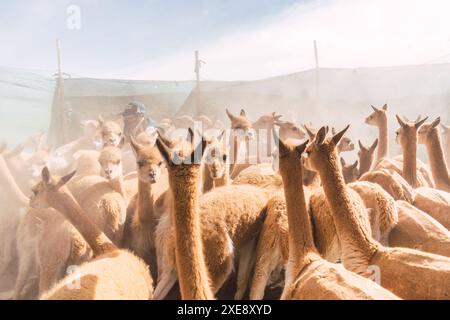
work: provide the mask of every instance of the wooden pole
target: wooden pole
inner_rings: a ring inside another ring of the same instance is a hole
[[[62,128],[62,130],[63,140],[65,144],[68,140],[68,117],[65,98],[64,81],[62,67],[62,65],[61,48],[59,39],[57,39],[56,42],[57,49],[58,67],[58,71],[59,95],[59,106],[61,114]]]
[[[318,51],[317,45],[317,41],[315,39],[313,42],[315,61],[315,75],[314,94],[314,108],[321,108],[320,97],[320,75]]]
[[[200,81],[200,67],[199,52],[197,49],[195,52],[195,66],[196,80],[197,86],[199,85]]]
[[[196,76],[196,103],[196,115],[198,116],[200,113],[202,108],[201,103],[201,99],[200,94],[201,96],[200,85],[200,71],[202,62],[204,64],[205,62],[199,58],[199,52],[197,49],[195,52],[195,69],[194,69]]]
[[[57,52],[58,68],[58,78],[61,79],[62,79],[63,75],[62,70],[61,51],[60,46],[60,42],[58,38],[56,41]]]
[[[318,41],[314,40],[313,45],[314,45],[314,49],[315,63],[315,68],[318,69],[319,69],[319,60],[318,55],[317,42]]]
[[[60,44],[59,40],[56,40],[56,47],[58,70],[56,74],[56,86],[51,109],[52,107],[51,115],[49,132],[48,137],[48,142],[55,147],[60,146],[67,142],[68,136],[68,126],[67,111],[64,94],[64,81],[62,67],[62,62]]]

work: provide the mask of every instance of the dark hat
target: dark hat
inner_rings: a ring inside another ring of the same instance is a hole
[[[121,114],[125,116],[135,114],[144,114],[146,108],[144,104],[138,101],[132,101],[127,105],[125,111]]]

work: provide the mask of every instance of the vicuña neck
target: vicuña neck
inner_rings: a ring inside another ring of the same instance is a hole
[[[377,158],[376,162],[378,163],[382,158],[390,156],[389,155],[389,143],[388,128],[387,119],[378,127],[379,131],[379,143],[377,153]]]
[[[443,149],[440,137],[436,128],[429,135],[426,145],[426,147],[429,158],[432,174],[434,180],[437,188],[450,192],[450,177],[447,165],[445,161]]]
[[[417,172],[417,139],[414,139],[414,141],[411,141],[403,147],[403,176],[408,183],[414,188],[418,187]]]
[[[359,172],[359,176],[361,176],[366,173],[369,172],[372,166],[373,161],[373,157],[372,155],[370,156],[366,155],[368,156],[362,157],[360,159],[360,165]]]
[[[214,187],[214,183],[213,179],[210,174],[208,167],[204,162],[202,165],[202,175],[201,180],[202,192],[205,193],[213,189]]]
[[[171,176],[170,183],[174,199],[173,204],[174,208],[173,213],[173,219],[175,228],[176,242],[176,261],[179,281],[181,294],[183,299],[197,300],[204,299],[212,299],[214,297],[209,284],[209,278],[204,255],[200,224],[200,218],[198,212],[198,173],[187,177]]]
[[[444,142],[445,154],[445,158],[447,165],[448,168],[450,168],[450,137],[447,137]]]
[[[51,206],[65,216],[83,237],[92,249],[95,256],[98,256],[107,252],[118,249],[111,241],[95,224],[91,222],[87,215],[74,198],[67,190],[60,190],[52,194],[50,201]]]
[[[280,163],[280,171],[283,181],[287,210],[289,233],[289,261],[294,262],[297,268],[301,269],[309,263],[308,258],[311,258],[311,254],[318,254],[317,250],[314,243],[310,218],[307,209],[302,180],[302,171],[300,166],[289,170],[285,170],[283,164]]]
[[[152,192],[151,184],[146,183],[139,180],[138,183],[138,212],[137,212],[139,220],[141,224],[150,224],[152,228],[155,221],[154,216],[154,200]]]
[[[329,158],[326,166],[319,171],[327,201],[333,213],[334,220],[338,235],[342,248],[344,258],[361,258],[366,261],[371,258],[376,246],[372,238],[359,219],[359,214],[354,208],[338,163],[336,151]],[[355,256],[360,254],[360,257]]]

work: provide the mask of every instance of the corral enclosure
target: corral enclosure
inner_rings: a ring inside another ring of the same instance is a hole
[[[379,106],[387,102],[392,113],[398,113],[414,119],[417,114],[433,117],[441,114],[444,122],[448,122],[450,115],[448,106],[450,102],[450,64],[428,64],[424,65],[393,67],[346,69],[321,68],[254,81],[202,81],[197,92],[195,81],[155,81],[78,78],[65,78],[63,82],[65,111],[61,110],[61,105],[58,101],[57,80],[45,74],[9,68],[0,68],[0,112],[2,123],[0,130],[0,139],[13,143],[19,143],[35,131],[49,129],[49,141],[61,145],[61,112],[67,115],[69,137],[76,137],[80,121],[95,118],[99,113],[107,117],[120,113],[128,102],[137,99],[146,105],[148,116],[158,122],[163,118],[187,114],[194,116],[204,114],[228,123],[224,108],[236,111],[244,108],[251,119],[255,119],[264,113],[275,111],[288,119],[294,119],[301,123],[311,123],[315,125],[330,123],[338,127],[353,123],[349,136],[355,138],[363,136],[366,144],[375,139],[377,132],[362,122],[370,111],[369,105]],[[397,125],[393,116],[390,122],[393,130]]]
[[[68,0],[0,1],[0,37],[5,45],[0,52],[0,300],[242,300],[229,315],[251,315],[249,307],[271,307],[270,303],[247,305],[246,300],[414,300],[450,300],[450,25],[448,0],[234,0],[108,1]],[[182,312],[164,306],[166,314],[209,316],[218,310],[184,305]]]

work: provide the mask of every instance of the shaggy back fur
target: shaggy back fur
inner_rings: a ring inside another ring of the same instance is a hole
[[[42,299],[121,299],[150,299],[152,295],[152,282],[147,267],[139,258],[128,252],[118,249],[95,224],[91,222],[86,214],[64,185],[72,178],[75,172],[61,178],[51,177],[48,169],[44,168],[42,174],[42,181],[34,187],[34,195],[30,202],[32,206],[40,207],[51,206],[63,214],[80,233],[91,247],[96,259],[81,266],[79,272],[65,278],[46,293],[42,294]],[[69,285],[76,280],[81,281],[79,288],[74,288]],[[81,274],[80,280],[75,278]]]
[[[357,273],[369,275],[369,266],[374,265],[378,266],[381,279],[381,285],[401,297],[407,299],[438,299],[450,296],[450,258],[425,253],[413,250],[400,248],[386,248],[374,241],[368,232],[362,227],[358,217],[359,209],[352,204],[339,169],[339,163],[336,156],[336,144],[348,128],[329,139],[325,139],[326,133],[325,128],[322,128],[317,135],[316,140],[308,148],[308,164],[318,170],[324,185],[324,190],[333,213],[333,217],[342,247],[344,266]]]
[[[378,298],[387,299],[397,299],[395,295],[373,283],[346,270],[340,266],[332,264],[322,259],[316,249],[313,240],[310,220],[306,205],[302,183],[301,155],[305,148],[307,143],[296,147],[284,145],[280,140],[280,172],[282,176],[286,200],[289,228],[289,262],[287,272],[285,288],[282,299],[321,299],[325,298],[338,299],[374,299]],[[336,281],[336,275],[341,280]]]

